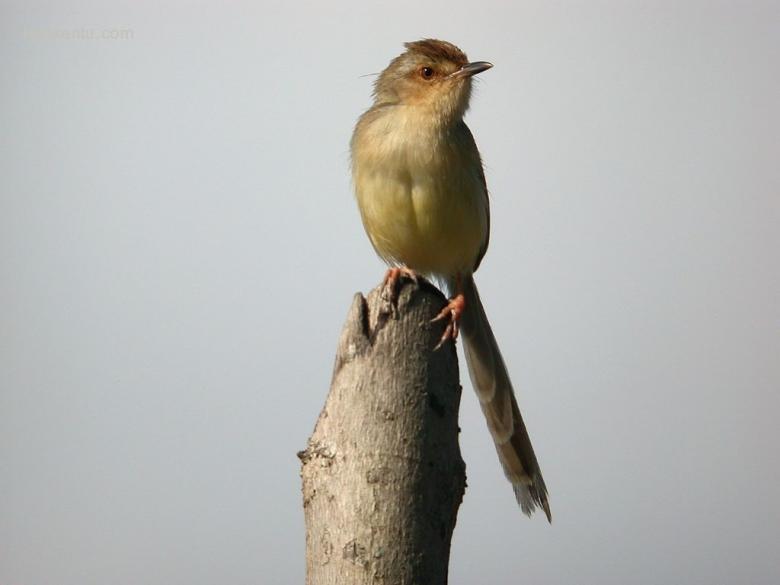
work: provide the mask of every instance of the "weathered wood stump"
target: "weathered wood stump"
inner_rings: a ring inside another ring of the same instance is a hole
[[[458,413],[461,392],[455,346],[450,341],[434,351],[444,325],[429,322],[447,302],[439,291],[421,279],[418,284],[403,278],[396,304],[390,302],[388,291],[379,286],[366,299],[356,294],[339,342],[330,392],[305,450],[301,452],[306,536],[307,585],[446,585],[450,543],[465,485],[465,469],[458,443]]]

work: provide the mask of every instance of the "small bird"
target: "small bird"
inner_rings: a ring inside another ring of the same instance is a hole
[[[401,274],[430,276],[443,283],[451,294],[450,301],[435,320],[448,320],[441,343],[456,338],[461,331],[469,372],[505,473],[524,513],[530,515],[539,505],[551,521],[546,487],[522,418],[505,365],[476,288],[473,277],[488,247],[490,222],[488,193],[481,158],[473,137],[463,118],[470,101],[472,76],[493,67],[489,62],[469,62],[465,54],[451,43],[431,38],[405,44],[406,51],[391,61],[375,82],[373,104],[359,119],[351,140],[352,173],[356,196],[365,230],[378,255],[391,266],[385,281],[395,281]]]

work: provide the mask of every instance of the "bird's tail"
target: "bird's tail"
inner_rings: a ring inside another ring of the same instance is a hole
[[[525,514],[530,515],[539,505],[551,522],[551,517],[546,487],[514,394],[510,378],[480,299],[472,275],[462,278],[461,285],[465,300],[465,309],[461,318],[461,330],[465,354],[470,376],[491,433],[506,476],[512,484],[518,502]]]

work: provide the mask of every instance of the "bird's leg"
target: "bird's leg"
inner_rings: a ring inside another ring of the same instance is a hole
[[[465,298],[462,291],[461,277],[458,273],[456,280],[455,294],[448,302],[448,303],[431,322],[436,322],[444,319],[448,319],[448,323],[441,338],[435,347],[434,351],[438,349],[449,339],[456,340],[459,333],[459,325],[461,317],[466,307]]]
[[[397,301],[398,297],[398,284],[401,278],[405,276],[412,280],[416,284],[418,284],[418,276],[413,270],[405,266],[389,268],[385,275],[382,286],[383,290],[382,295],[394,305]]]

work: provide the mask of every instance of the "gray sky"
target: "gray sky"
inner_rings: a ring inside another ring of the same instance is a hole
[[[476,401],[466,380],[460,427],[469,483],[452,546],[451,584],[777,583],[780,578],[778,472],[780,220],[780,4],[776,2],[392,2],[354,2],[152,3],[2,2],[0,21],[0,583],[11,585],[187,585],[302,583],[304,545],[297,450],[303,448],[327,393],[336,341],[353,293],[372,289],[384,272],[362,230],[348,179],[348,142],[356,117],[369,105],[372,78],[410,40],[431,36],[456,42],[474,60],[490,60],[496,67],[481,75],[468,119],[486,162],[493,217],[491,246],[476,279],[513,377],[550,492],[554,524],[521,515],[498,464]]]

